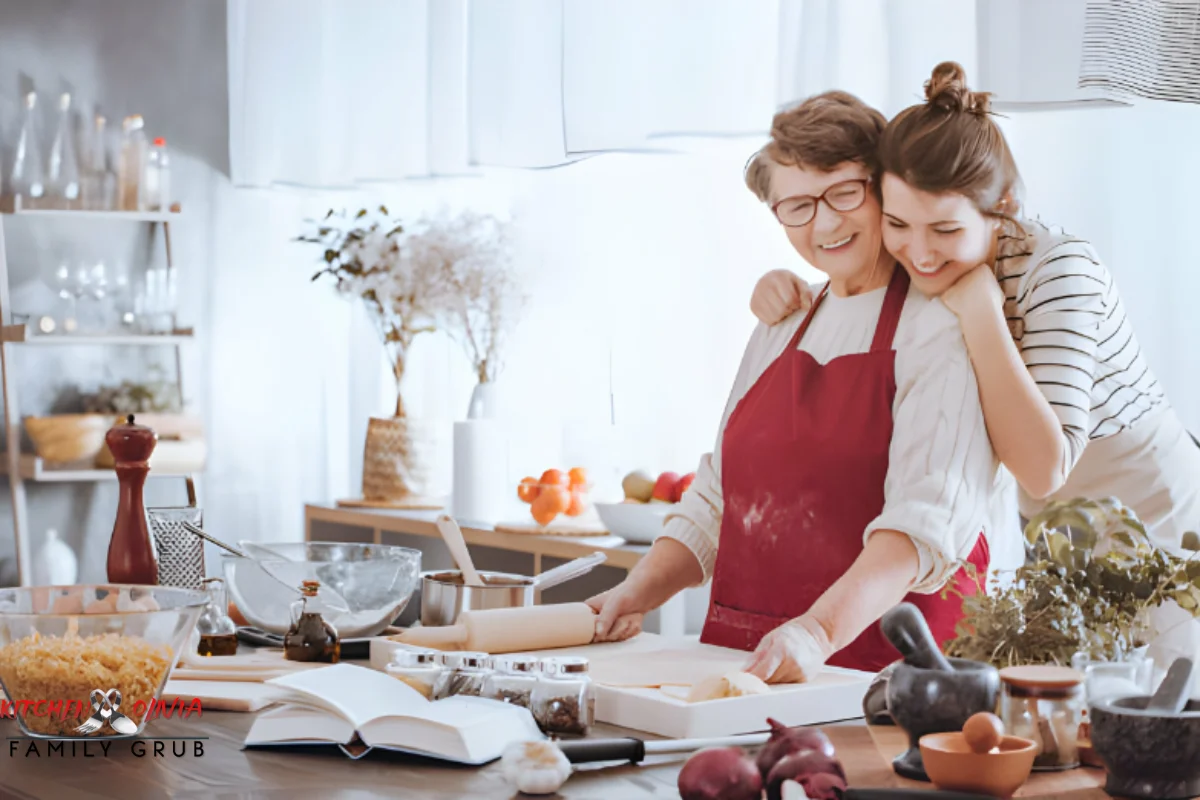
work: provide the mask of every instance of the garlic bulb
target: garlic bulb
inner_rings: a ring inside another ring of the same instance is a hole
[[[571,764],[556,745],[549,741],[528,741],[511,743],[502,754],[501,765],[506,780],[521,792],[528,794],[553,794],[564,784],[571,774]]]

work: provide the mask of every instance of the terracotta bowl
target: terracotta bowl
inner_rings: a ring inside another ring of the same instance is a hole
[[[919,744],[926,772],[935,786],[941,790],[971,792],[1009,798],[1025,783],[1031,772],[1038,748],[1035,742],[1014,736],[1003,736],[997,752],[975,753],[967,744],[961,732],[927,734],[920,739]]]

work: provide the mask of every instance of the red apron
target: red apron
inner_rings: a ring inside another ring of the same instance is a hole
[[[752,651],[767,632],[804,613],[849,568],[863,549],[863,535],[868,524],[882,512],[893,427],[892,410],[896,389],[892,343],[910,283],[904,269],[894,268],[869,352],[840,356],[823,365],[797,347],[829,288],[822,291],[787,347],[738,403],[724,430],[721,463],[724,506],[709,609],[701,642]],[[828,661],[834,665],[876,672],[900,657],[876,623]],[[939,594],[910,594],[906,599],[922,610],[939,645],[954,636],[954,626],[962,616],[961,600],[953,595],[943,600]],[[990,556],[982,533],[968,559],[984,576]],[[952,579],[965,595],[978,589],[964,568]]]

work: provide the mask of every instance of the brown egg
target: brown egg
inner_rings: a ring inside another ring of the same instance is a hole
[[[993,748],[999,745],[1004,734],[1003,722],[994,714],[987,712],[979,712],[970,717],[964,725],[962,731],[965,742],[976,753],[987,753]]]

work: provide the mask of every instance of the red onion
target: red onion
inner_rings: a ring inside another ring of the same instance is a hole
[[[806,776],[799,781],[804,790],[808,800],[843,800],[847,787],[843,779],[835,775],[827,773],[817,773]]]
[[[796,781],[807,787],[806,781],[819,774],[827,774],[838,778],[844,788],[845,774],[841,764],[835,759],[815,750],[802,750],[783,756],[771,770],[766,781],[767,800],[781,800],[782,792],[782,783],[786,780]]]
[[[691,755],[679,774],[677,784],[682,800],[760,800],[762,789],[762,779],[755,764],[738,747],[708,748]]]
[[[771,737],[759,753],[756,762],[761,775],[765,780],[776,763],[785,756],[801,750],[813,750],[822,753],[832,759],[836,755],[832,744],[826,735],[818,728],[791,728],[769,717],[767,721],[771,728]]]

